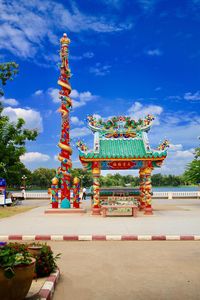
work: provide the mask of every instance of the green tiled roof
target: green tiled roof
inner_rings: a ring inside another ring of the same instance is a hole
[[[124,158],[157,158],[168,155],[166,151],[146,151],[145,148],[143,140],[139,139],[118,139],[114,140],[110,139],[107,139],[103,140],[103,139],[99,141],[100,143],[100,149],[99,153],[93,152],[80,152],[80,157],[91,158]]]

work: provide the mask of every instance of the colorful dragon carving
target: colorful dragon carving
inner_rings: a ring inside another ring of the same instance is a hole
[[[161,151],[165,150],[166,148],[170,147],[170,144],[168,140],[166,138],[158,147],[157,149]]]
[[[81,151],[87,151],[88,149],[88,148],[84,142],[80,140],[76,143],[77,148]]]
[[[117,138],[121,137],[128,138],[132,138],[136,136],[136,131],[144,130],[148,130],[149,127],[154,119],[153,115],[148,114],[144,119],[140,119],[136,121],[130,117],[123,116],[115,117],[109,119],[105,121],[101,120],[103,119],[98,119],[91,115],[90,114],[87,118],[88,124],[93,130],[101,131],[101,132],[105,137],[110,138]]]
[[[58,168],[56,177],[59,178],[60,185],[61,189],[61,200],[70,201],[70,181],[72,164],[71,159],[72,150],[70,146],[70,138],[69,131],[70,127],[69,122],[69,112],[72,106],[72,101],[69,95],[70,95],[71,91],[71,87],[69,82],[70,76],[70,72],[68,60],[68,47],[70,43],[70,39],[68,38],[65,32],[60,40],[61,47],[60,50],[60,57],[61,61],[60,70],[60,75],[57,83],[61,86],[61,90],[59,92],[59,96],[61,103],[59,110],[61,112],[62,120],[62,124],[60,140],[58,144],[61,150],[58,156],[59,161],[61,162],[61,166]],[[62,202],[61,205],[62,208]]]

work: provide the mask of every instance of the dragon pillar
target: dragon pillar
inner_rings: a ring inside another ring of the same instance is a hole
[[[72,101],[69,95],[70,95],[71,91],[71,87],[69,82],[70,76],[71,78],[68,60],[68,47],[70,43],[70,40],[65,32],[60,40],[61,47],[60,50],[61,65],[60,66],[60,75],[58,80],[58,84],[62,87],[59,92],[59,96],[61,103],[59,110],[61,114],[62,119],[61,126],[61,133],[60,140],[58,144],[61,150],[58,156],[59,161],[61,162],[61,166],[58,168],[57,173],[60,182],[61,196],[61,208],[70,208],[70,181],[72,164],[71,159],[72,150],[70,146],[70,136],[69,131],[70,127],[69,120],[69,113],[72,106]]]

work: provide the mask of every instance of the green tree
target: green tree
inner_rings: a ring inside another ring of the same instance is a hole
[[[0,152],[0,177],[6,178],[10,184],[13,179],[13,184],[17,184],[14,181],[13,175],[14,169],[16,173],[17,172],[22,173],[25,166],[21,163],[20,158],[21,155],[25,154],[26,151],[25,144],[27,140],[35,140],[37,136],[37,130],[32,130],[24,129],[25,122],[22,118],[18,119],[17,123],[11,123],[8,117],[2,115],[3,107],[0,102],[0,147],[1,151]]]
[[[25,166],[21,163],[20,158],[26,151],[25,145],[26,141],[35,140],[38,134],[36,130],[29,130],[25,128],[25,122],[23,119],[19,118],[16,123],[10,122],[8,117],[3,115],[3,107],[0,101],[0,176],[6,179],[9,184],[18,185],[22,174],[27,172]],[[18,71],[18,65],[13,62],[6,63],[0,64],[0,77],[1,85],[4,86],[8,80],[12,80],[15,75]],[[0,95],[5,94],[1,88]]]
[[[157,174],[153,174],[151,179],[153,187],[154,186],[162,186],[163,184],[163,176],[159,173]]]
[[[41,168],[37,168],[39,169],[35,169],[32,173],[32,185],[38,187],[43,188],[47,188],[51,185],[51,181],[54,176],[55,178],[56,173],[56,171],[55,169]]]
[[[13,80],[14,76],[18,73],[18,69],[19,65],[14,62],[8,62],[6,63],[0,63],[0,77],[1,85],[4,86],[5,86],[8,80]],[[2,96],[4,93],[3,89],[1,87],[0,89],[0,95]]]
[[[90,171],[86,171],[80,168],[75,168],[71,170],[71,181],[72,179],[72,182],[74,177],[78,177],[81,181],[81,186],[84,187],[90,187],[93,183],[93,179],[92,172]]]
[[[10,166],[8,174],[9,174],[9,176],[5,176],[7,181],[7,186],[17,188],[19,189],[22,185],[23,184],[22,179],[22,175],[25,175],[27,179],[26,180],[26,187],[30,186],[31,184],[32,175],[30,170],[27,169],[22,162],[18,162],[12,166]]]
[[[185,172],[183,176],[189,184],[199,184],[200,182],[200,147],[199,147],[195,149],[194,158],[194,160],[190,163],[189,163]]]

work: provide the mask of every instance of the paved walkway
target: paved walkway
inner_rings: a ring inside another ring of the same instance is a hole
[[[157,300],[155,299],[164,300],[195,300],[200,299],[200,287],[199,283],[200,273],[200,250],[199,243],[195,242],[140,242],[136,243],[128,242],[64,242],[48,242],[55,253],[62,253],[60,261],[58,261],[61,271],[61,278],[56,288],[53,300],[73,300],[77,299],[82,300],[124,300],[122,299],[131,300]]]
[[[101,216],[91,216],[90,212],[80,215],[50,215],[44,214],[45,209],[48,208],[48,201],[44,200],[25,200],[22,205],[38,205],[39,207],[27,212],[3,219],[0,219],[0,235],[12,235],[16,234],[31,235],[43,235],[47,234],[54,235],[64,234],[79,235],[89,234],[104,235],[126,234],[145,235],[200,235],[200,200],[155,200],[153,205],[155,209],[153,216],[144,216],[142,212],[140,212],[138,218],[128,217],[110,217],[104,218]],[[89,200],[85,200],[83,204],[84,207],[89,208],[90,204]]]

